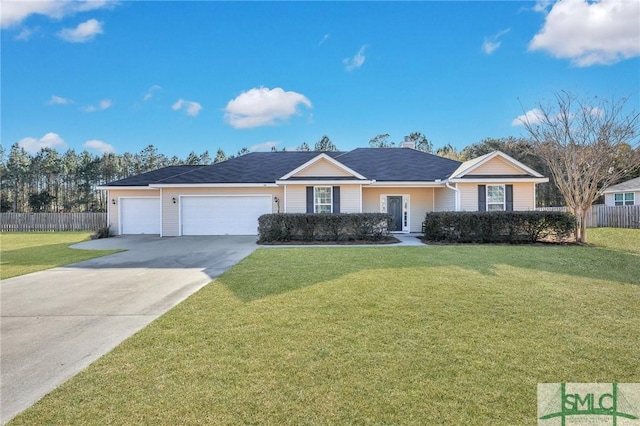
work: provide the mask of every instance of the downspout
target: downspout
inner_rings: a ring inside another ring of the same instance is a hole
[[[283,213],[287,213],[287,185],[284,185],[284,192],[283,190],[284,196],[284,202]]]
[[[454,191],[455,192],[454,199],[454,211],[460,211],[460,190],[456,187],[451,186],[447,180],[445,184],[446,187]]]
[[[160,238],[164,237],[163,236],[164,220],[164,199],[163,188],[160,188],[160,217],[161,221],[160,226]]]

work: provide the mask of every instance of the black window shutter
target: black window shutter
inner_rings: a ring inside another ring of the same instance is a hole
[[[486,185],[478,185],[478,211],[486,211]]]
[[[333,213],[336,214],[340,213],[340,187],[338,186],[334,186],[333,189],[332,199],[333,203]]]
[[[306,188],[306,207],[307,213],[314,213],[314,188],[315,187],[309,186],[307,187]]]
[[[513,211],[513,185],[509,184],[510,185],[505,185],[505,195],[506,205],[505,207],[506,211]]]

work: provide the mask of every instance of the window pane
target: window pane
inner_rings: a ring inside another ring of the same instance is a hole
[[[487,187],[487,203],[504,203],[504,186],[498,185],[491,185]]]
[[[622,201],[623,199],[623,194],[621,193],[618,193],[614,194],[614,200],[617,201]]]
[[[503,211],[504,209],[504,208],[503,204],[489,204],[488,207],[488,211]]]
[[[625,195],[624,193],[625,199],[625,201],[633,201],[634,199],[634,193],[626,193]]]
[[[316,190],[315,195],[315,199],[316,203],[331,203],[331,196],[332,188],[330,187],[317,187]]]
[[[314,187],[314,211],[317,213],[332,213],[332,187]]]

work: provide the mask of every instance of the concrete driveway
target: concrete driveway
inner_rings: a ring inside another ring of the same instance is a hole
[[[1,358],[0,385],[0,418],[3,424],[80,371],[124,340],[179,303],[256,249],[256,236],[189,237],[161,238],[153,236],[128,236],[85,242],[73,247],[87,249],[122,248],[128,251],[67,266],[4,280],[0,285],[1,320],[0,329]]]

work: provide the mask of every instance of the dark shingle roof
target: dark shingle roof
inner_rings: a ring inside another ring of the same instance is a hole
[[[161,180],[167,178],[190,172],[207,166],[201,165],[181,165],[179,166],[170,166],[144,173],[128,177],[123,179],[108,183],[107,186],[148,186],[149,184],[156,183]]]
[[[294,152],[259,152],[251,153],[193,171],[187,174],[171,176],[156,183],[169,184],[214,183],[274,183],[278,179],[320,154],[319,152],[307,151],[296,151]],[[334,151],[325,153],[332,157],[336,157],[343,153]]]
[[[434,181],[438,179],[446,179],[458,168],[461,163],[457,161],[407,148],[359,148],[339,156],[337,160],[368,178],[378,181]]]
[[[172,166],[110,183],[106,186],[145,186],[151,184],[192,184],[215,183],[272,183],[320,154],[314,151],[297,151],[293,152],[257,152],[248,154],[208,166]],[[330,151],[324,153],[367,178],[379,181],[433,181],[447,178],[460,166],[460,162],[415,150],[406,148],[359,148],[349,152]]]

